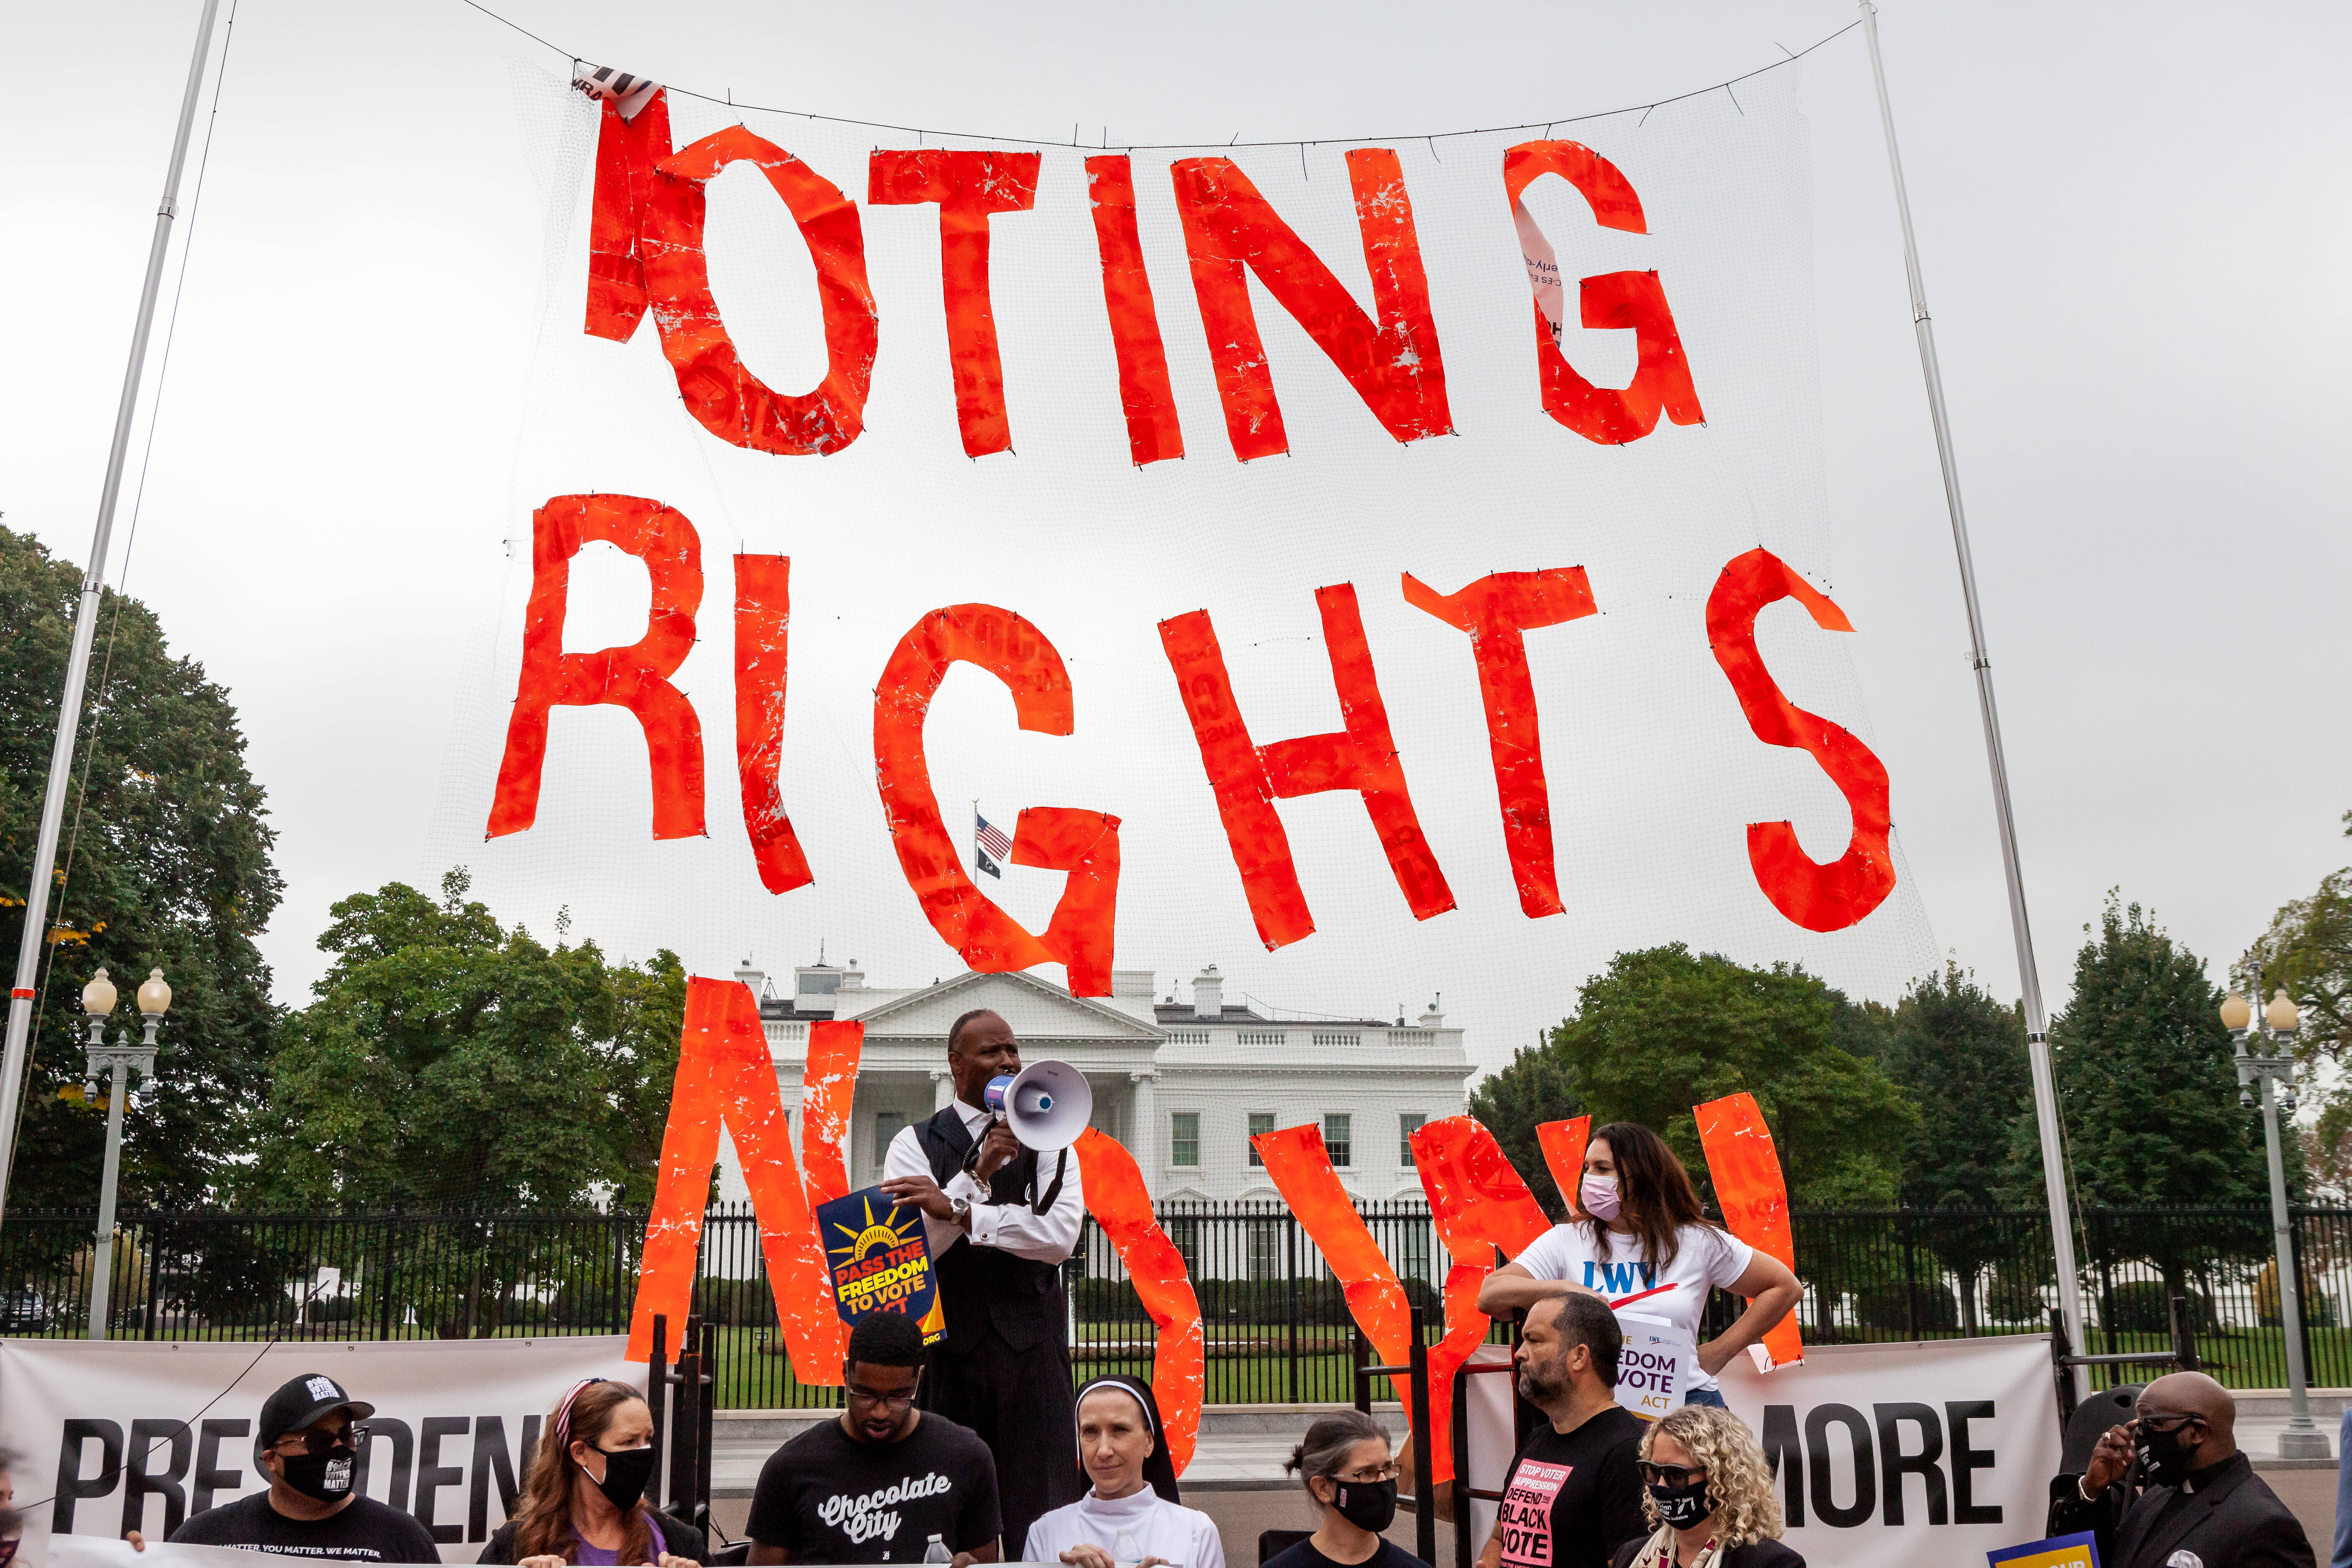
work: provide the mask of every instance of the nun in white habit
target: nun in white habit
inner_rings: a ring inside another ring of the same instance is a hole
[[[1031,1525],[1022,1554],[1023,1562],[1073,1564],[1077,1568],[1112,1568],[1112,1564],[1166,1564],[1170,1568],[1225,1568],[1222,1544],[1215,1524],[1205,1512],[1182,1507],[1157,1405],[1149,1384],[1130,1377],[1109,1376],[1094,1379],[1079,1389],[1077,1399],[1078,1464],[1091,1489],[1079,1500],[1045,1513]]]

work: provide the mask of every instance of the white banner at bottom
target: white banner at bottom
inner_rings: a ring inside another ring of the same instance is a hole
[[[1774,1472],[1790,1544],[1813,1568],[1982,1568],[1987,1552],[2042,1536],[2049,1481],[2060,1460],[2060,1434],[2048,1335],[2023,1335],[1850,1346],[1807,1346],[1803,1363],[1759,1373],[1748,1357],[1736,1355],[1718,1378],[1726,1401],[1756,1435]],[[1512,1377],[1490,1373],[1470,1377],[1463,1401],[1472,1486],[1498,1491],[1514,1451]],[[1472,1508],[1474,1540],[1483,1543],[1495,1527],[1496,1504],[1479,1500]],[[1510,1347],[1485,1344],[1471,1358],[1474,1363],[1508,1364]]]
[[[46,1549],[50,1533],[112,1539],[135,1527],[152,1542],[162,1541],[188,1516],[262,1489],[254,1458],[256,1418],[271,1392],[297,1374],[325,1373],[375,1409],[357,1474],[361,1491],[415,1517],[436,1538],[444,1562],[472,1562],[515,1499],[546,1413],[579,1378],[601,1375],[645,1387],[645,1368],[625,1361],[625,1335],[526,1339],[272,1343],[0,1339],[0,1445],[23,1457],[13,1485],[26,1523],[24,1556],[34,1565],[52,1561]]]
[[[254,1568],[255,1554],[240,1549],[150,1542],[142,1552],[121,1541],[79,1535],[52,1536],[47,1544],[46,1561],[38,1568]],[[351,1559],[304,1556],[300,1559],[305,1568],[375,1568]]]
[[[2049,1336],[2023,1335],[1865,1345],[1806,1346],[1804,1363],[1765,1373],[1738,1355],[1718,1377],[1726,1401],[1755,1432],[1774,1471],[1786,1526],[1785,1542],[1814,1568],[1903,1563],[1907,1568],[1980,1568],[1989,1552],[2042,1537],[2050,1480],[2062,1455]]]

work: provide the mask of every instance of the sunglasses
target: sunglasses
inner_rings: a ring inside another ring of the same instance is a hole
[[[1705,1468],[1658,1464],[1642,1460],[1637,1466],[1641,1478],[1646,1484],[1680,1488],[1690,1484],[1696,1479],[1703,1479],[1707,1473]]]
[[[303,1445],[304,1451],[311,1457],[326,1457],[338,1450],[352,1451],[368,1439],[369,1430],[364,1425],[354,1422],[339,1431],[331,1433],[312,1429],[283,1435],[272,1447],[276,1448],[289,1440],[299,1439]]]

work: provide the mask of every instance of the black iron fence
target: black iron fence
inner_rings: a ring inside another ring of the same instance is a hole
[[[257,1214],[133,1212],[122,1215],[110,1268],[110,1334],[159,1340],[362,1339],[518,1336],[615,1331],[626,1327],[646,1223],[643,1213]],[[1792,1216],[1806,1339],[1815,1343],[2040,1331],[2057,1296],[2047,1216],[2036,1210],[1800,1210]],[[2262,1209],[2151,1208],[2086,1211],[2077,1238],[2092,1352],[2167,1349],[2170,1297],[2188,1297],[2200,1357],[2232,1387],[2278,1387],[2285,1379],[2271,1217]],[[1219,1404],[1344,1402],[1349,1395],[1350,1320],[1341,1288],[1288,1209],[1268,1204],[1168,1204],[1160,1221],[1188,1262],[1203,1314],[1208,1401]],[[694,1307],[717,1331],[718,1405],[726,1409],[830,1405],[837,1391],[799,1383],[782,1350],[755,1220],[744,1205],[714,1205],[706,1219]],[[0,1334],[79,1336],[87,1331],[93,1246],[89,1214],[12,1215],[0,1228]],[[1069,1264],[1072,1357],[1078,1373],[1149,1370],[1157,1334],[1105,1237],[1090,1222]],[[2293,1215],[2310,1376],[2317,1386],[2352,1386],[2352,1209],[2309,1209]],[[1421,1204],[1366,1204],[1360,1212],[1435,1333],[1446,1260]],[[1708,1314],[1719,1328],[1739,1306],[1718,1291]]]

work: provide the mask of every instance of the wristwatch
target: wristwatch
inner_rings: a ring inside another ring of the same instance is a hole
[[[951,1199],[950,1219],[950,1224],[962,1226],[967,1224],[971,1206],[966,1199],[959,1196]]]

